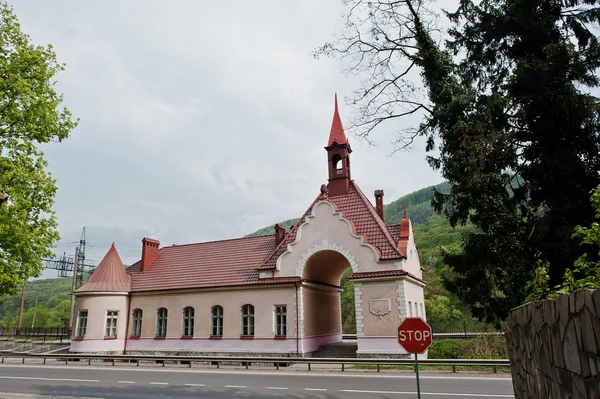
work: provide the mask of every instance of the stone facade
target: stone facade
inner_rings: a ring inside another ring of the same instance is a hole
[[[511,365],[515,398],[600,398],[600,289],[585,290],[553,299],[529,303],[512,310],[510,317],[510,328],[506,335]]]

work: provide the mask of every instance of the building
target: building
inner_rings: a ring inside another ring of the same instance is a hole
[[[275,235],[162,247],[155,239],[143,238],[140,261],[125,270],[114,245],[110,249],[88,281],[76,291],[76,323],[70,351],[91,352],[237,354],[303,356],[315,351],[322,345],[341,341],[340,281],[345,269],[352,268],[350,279],[354,281],[358,356],[405,355],[397,340],[397,327],[405,317],[425,317],[422,275],[410,221],[406,216],[395,225],[385,225],[383,211],[383,191],[376,190],[374,207],[351,178],[350,155],[352,151],[342,126],[336,100],[333,121],[326,149],[329,179],[297,223],[288,233],[281,225],[275,225]]]

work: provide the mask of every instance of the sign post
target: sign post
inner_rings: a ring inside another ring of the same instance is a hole
[[[432,334],[431,327],[424,321],[418,317],[416,318],[407,318],[402,322],[398,328],[398,343],[409,353],[415,353],[415,370],[416,374],[418,398],[421,399],[420,391],[420,387],[418,363],[418,355],[426,351],[432,342]]]

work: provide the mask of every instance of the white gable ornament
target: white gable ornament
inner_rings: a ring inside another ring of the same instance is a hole
[[[390,302],[389,298],[387,299],[370,299],[370,312],[375,315],[382,319],[383,316],[389,313],[390,313],[391,306],[390,308]]]

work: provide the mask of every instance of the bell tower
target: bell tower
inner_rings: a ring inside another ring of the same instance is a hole
[[[352,151],[345,134],[338,111],[337,94],[335,96],[335,106],[332,124],[328,144],[325,148],[327,152],[329,177],[328,191],[328,195],[332,197],[335,196],[344,195],[348,193],[351,176],[350,173],[350,160],[349,155]]]

